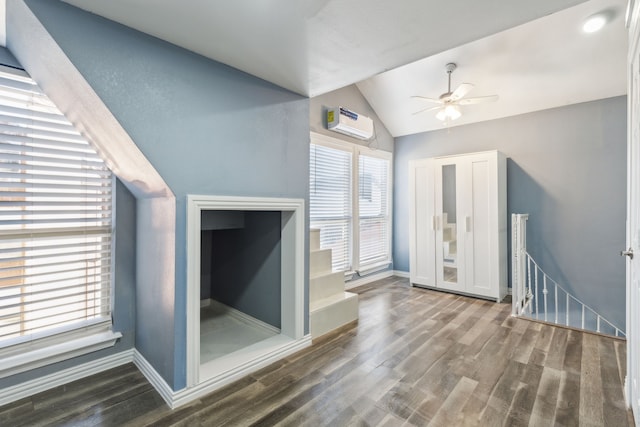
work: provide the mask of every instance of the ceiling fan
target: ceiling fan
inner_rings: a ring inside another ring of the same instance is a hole
[[[469,83],[461,83],[452,93],[451,88],[451,75],[458,66],[454,63],[448,63],[445,67],[448,77],[448,88],[446,93],[444,93],[437,99],[420,96],[412,96],[412,98],[418,98],[428,102],[438,104],[438,106],[428,107],[413,113],[415,115],[427,111],[438,110],[436,116],[439,120],[447,122],[453,120],[455,120],[461,116],[461,111],[460,106],[465,105],[477,104],[497,101],[499,97],[496,95],[468,98],[463,97],[473,89],[474,85]]]

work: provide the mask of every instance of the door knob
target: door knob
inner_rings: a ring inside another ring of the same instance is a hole
[[[621,251],[620,254],[622,256],[627,256],[631,259],[633,259],[634,253],[632,248],[627,249],[629,250]]]

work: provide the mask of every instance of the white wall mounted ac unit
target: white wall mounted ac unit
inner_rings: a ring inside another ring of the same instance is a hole
[[[343,107],[336,107],[327,109],[327,126],[329,130],[335,131],[353,137],[366,140],[371,138],[373,135],[373,121],[368,117],[361,115]]]

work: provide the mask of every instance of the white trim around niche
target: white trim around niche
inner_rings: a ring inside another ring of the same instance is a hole
[[[187,200],[187,299],[186,303],[187,329],[187,347],[186,351],[187,373],[187,387],[174,393],[170,403],[171,407],[177,407],[214,390],[232,381],[312,344],[309,336],[304,334],[305,274],[304,266],[305,252],[305,212],[303,199],[242,197],[199,195],[188,195]],[[200,362],[200,250],[201,214],[202,210],[277,211],[282,211],[281,234],[282,251],[281,298],[281,333],[273,337],[272,341],[265,340],[251,356],[236,355],[234,364],[227,363],[228,359],[215,366],[208,366],[202,370]]]

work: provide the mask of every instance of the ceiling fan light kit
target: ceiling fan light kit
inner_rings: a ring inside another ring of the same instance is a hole
[[[443,107],[437,112],[436,116],[439,120],[444,121],[455,120],[462,116],[461,115],[460,107],[456,105],[451,105],[451,104]]]
[[[438,104],[438,106],[425,108],[413,114],[417,114],[426,111],[437,110],[435,117],[440,120],[446,123],[457,119],[461,117],[462,113],[460,105],[465,105],[474,104],[497,101],[499,97],[496,95],[470,98],[463,98],[473,89],[474,85],[469,83],[462,83],[453,91],[451,91],[451,75],[458,65],[454,63],[449,63],[444,66],[448,76],[448,81],[447,92],[444,93],[437,99],[420,96],[412,96],[434,104]]]

